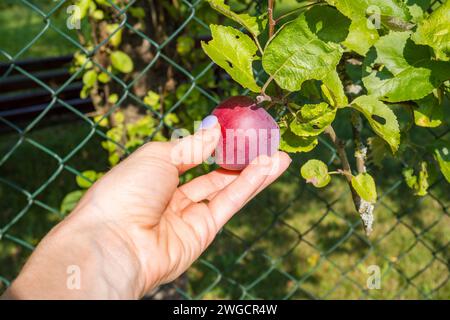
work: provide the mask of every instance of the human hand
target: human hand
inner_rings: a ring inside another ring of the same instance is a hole
[[[203,123],[203,128],[191,136],[172,142],[150,142],[139,149],[110,171],[92,186],[72,213],[46,236],[31,257],[19,276],[8,291],[7,296],[17,298],[139,298],[156,286],[172,281],[181,275],[205,250],[225,223],[251,199],[281,175],[287,168],[291,161],[287,154],[279,152],[271,157],[261,156],[241,172],[236,172],[219,169],[194,179],[179,187],[179,175],[199,164],[212,154],[218,143],[220,135],[220,128],[215,117],[210,116]],[[76,290],[68,289],[66,269],[70,265],[79,266],[81,286]]]

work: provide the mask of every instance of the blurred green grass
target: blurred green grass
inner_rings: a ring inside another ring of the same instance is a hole
[[[68,30],[66,26],[67,15],[64,9],[60,9],[46,20],[40,14],[21,2],[13,1],[7,1],[0,4],[0,24],[2,32],[0,39],[0,49],[6,51],[6,53],[13,57],[23,51],[17,58],[20,59],[57,56],[62,55],[73,54],[76,48],[71,42],[62,36],[54,29],[50,27],[50,23],[55,27],[63,30],[65,34],[76,40],[76,32],[73,30]],[[50,12],[57,2],[46,0],[30,1],[31,4],[36,6],[44,15]],[[0,61],[9,61],[4,55],[0,53]],[[64,8],[68,7],[68,1],[64,6]]]

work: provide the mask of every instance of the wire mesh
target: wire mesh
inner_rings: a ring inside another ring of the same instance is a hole
[[[380,186],[381,192],[375,211],[375,233],[368,239],[363,233],[359,218],[352,207],[350,192],[344,182],[335,181],[324,191],[307,186],[299,176],[299,165],[311,155],[301,155],[296,157],[288,172],[233,219],[203,256],[186,274],[183,281],[170,285],[185,299],[220,298],[250,299],[263,298],[289,299],[350,298],[448,298],[450,294],[449,252],[448,248],[450,231],[448,187],[442,179],[434,183],[424,198],[408,196],[409,192],[402,181],[399,167],[392,166]],[[129,149],[106,134],[100,125],[101,120],[95,120],[61,98],[61,93],[80,78],[89,63],[93,63],[112,78],[120,99],[102,117],[107,118],[117,110],[131,104],[142,110],[149,111],[157,122],[155,133],[163,131],[170,133],[175,126],[165,121],[168,114],[183,112],[196,107],[188,102],[194,96],[207,100],[204,115],[219,102],[221,91],[205,85],[202,80],[208,72],[221,72],[203,55],[201,68],[174,55],[174,48],[179,38],[187,35],[197,42],[209,33],[209,18],[203,11],[206,5],[202,0],[163,2],[183,12],[183,19],[173,21],[170,35],[156,40],[154,33],[142,31],[128,17],[129,10],[141,1],[109,1],[114,8],[119,22],[114,33],[94,47],[85,47],[77,37],[62,25],[55,22],[71,2],[63,0],[47,1],[49,5],[43,7],[41,1],[21,0],[13,3],[25,13],[30,13],[39,20],[39,27],[22,43],[18,38],[19,48],[11,53],[0,39],[0,60],[11,65],[0,78],[5,81],[18,74],[25,76],[51,95],[52,99],[38,115],[23,126],[0,116],[0,123],[10,131],[0,136],[0,283],[6,288],[43,235],[64,216],[59,207],[63,195],[76,185],[70,183],[87,168],[85,162],[96,162],[100,156],[100,141],[106,140],[118,145],[128,154]],[[53,87],[16,62],[36,53],[41,41],[50,35],[70,47],[69,52],[81,51],[89,58],[61,85]],[[151,59],[138,67],[133,78],[125,78],[111,72],[93,58],[119,29],[127,30],[145,42],[152,54]],[[186,88],[169,107],[161,112],[149,107],[135,89],[136,84],[155,69],[160,72],[169,68],[176,74],[178,85]],[[58,103],[79,119],[61,130],[43,125],[49,113]],[[339,165],[336,150],[325,138],[313,153],[332,166]],[[367,286],[370,265],[379,265],[381,272],[381,289],[370,290]],[[447,127],[425,132],[430,140],[449,135]],[[266,3],[256,0],[256,11],[264,11]],[[231,92],[247,94],[232,84]],[[441,2],[433,1],[429,8],[434,9]],[[377,174],[385,172],[372,167]],[[198,34],[189,34],[194,27]],[[107,163],[98,165],[106,170]],[[81,133],[77,133],[77,127],[82,127]]]

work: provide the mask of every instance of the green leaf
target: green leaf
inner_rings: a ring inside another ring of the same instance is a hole
[[[117,111],[112,115],[116,126],[119,124],[123,124],[125,121],[125,114],[121,111]],[[120,138],[119,139],[120,141]]]
[[[301,176],[305,179],[307,183],[312,183],[315,187],[320,188],[325,187],[331,181],[331,177],[328,172],[328,168],[326,164],[319,160],[313,159],[307,161],[301,168]]]
[[[69,193],[65,196],[61,204],[60,211],[63,214],[67,214],[71,212],[76,206],[80,199],[81,199],[85,192],[85,190],[78,190]]]
[[[109,122],[107,117],[105,117],[102,115],[98,115],[93,118],[95,123],[96,123],[101,127],[107,128],[109,126]]]
[[[430,93],[444,81],[449,78],[450,72],[450,65],[445,62],[432,60],[429,48],[425,46],[417,46],[410,38],[410,32],[392,32],[387,35],[380,38],[374,45],[375,48],[370,51],[364,62],[366,75],[363,79],[364,84],[370,94],[378,97],[382,100],[393,102],[397,102],[421,99]]]
[[[403,175],[406,183],[409,188],[414,189],[417,184],[417,176],[415,176],[413,168],[405,168],[402,172]]]
[[[120,27],[119,24],[107,24],[106,27],[107,33],[110,35],[112,35],[109,41],[109,42],[112,46],[117,48],[121,43],[122,41],[122,35],[123,29],[117,30]],[[117,31],[117,32],[114,31],[118,30]]]
[[[246,28],[253,36],[257,37],[261,32],[260,25],[264,29],[266,23],[267,22],[256,17],[253,17],[247,14],[237,14],[231,10],[230,6],[226,5],[224,0],[207,0],[212,8]]]
[[[91,15],[95,20],[100,20],[104,19],[104,13],[103,11],[98,9],[99,10],[94,10]]]
[[[408,8],[402,0],[327,0],[325,1],[334,6],[345,15],[353,20],[360,18],[364,18],[374,13],[379,14],[382,22],[389,23],[389,18],[396,18],[406,22],[411,18]]]
[[[84,85],[80,93],[80,98],[82,99],[86,99],[89,95],[90,89],[85,86]]]
[[[309,136],[311,137],[300,137],[296,135],[288,128],[284,126],[280,126],[280,132],[281,136],[280,143],[280,150],[290,153],[306,152],[310,151],[316,147],[318,143],[317,137]]]
[[[77,1],[75,4],[78,8],[80,11],[79,19],[83,19],[86,15],[87,14],[89,9],[92,4],[92,0],[77,0]]]
[[[362,113],[367,119],[374,132],[388,143],[394,153],[397,151],[400,143],[400,133],[398,121],[394,113],[390,108],[373,96],[361,96],[352,101],[352,107]]]
[[[154,109],[158,106],[160,99],[160,95],[155,92],[151,90],[149,91],[148,91],[146,96],[144,97],[143,102],[148,105]]]
[[[339,43],[345,40],[349,32],[349,27],[352,21],[334,8],[327,6],[316,6],[305,12],[305,16],[309,29],[321,40],[325,42],[330,42]]]
[[[348,48],[363,56],[365,56],[370,47],[379,39],[378,31],[373,27],[369,27],[370,20],[361,17],[353,20],[350,26],[348,36],[342,44]]]
[[[119,98],[118,94],[114,94],[116,93],[112,94],[108,97],[108,102],[111,104],[116,104]]]
[[[117,153],[113,153],[109,156],[108,160],[111,166],[115,166],[119,161],[120,159],[118,154]]]
[[[348,100],[345,94],[343,86],[338,74],[334,69],[327,76],[322,79],[323,84],[322,84],[321,88],[324,94],[327,99],[329,104],[330,104],[334,107],[343,107],[348,105]]]
[[[180,121],[178,117],[175,113],[168,113],[164,118],[163,120],[166,125],[169,126],[173,126],[175,124],[179,123]]]
[[[450,142],[446,141],[439,141],[434,150],[434,156],[439,165],[439,167],[446,180],[450,183]]]
[[[361,173],[356,176],[352,176],[351,182],[352,186],[359,196],[363,199],[371,203],[376,203],[377,195],[375,182],[371,175],[367,173]]]
[[[137,19],[144,19],[146,14],[144,8],[140,7],[133,7],[133,6],[128,8],[128,11],[131,15],[132,16]]]
[[[409,188],[413,189],[415,195],[422,196],[426,195],[429,185],[428,181],[428,177],[427,162],[421,162],[418,177],[415,173],[414,168],[406,168],[402,171],[405,181]]]
[[[415,33],[412,37],[415,43],[419,44],[428,45],[433,48],[437,57],[442,60],[449,60],[450,56],[450,1],[445,1],[442,5],[432,12],[428,19],[423,19],[419,24]]]
[[[98,76],[98,80],[102,83],[108,83],[110,80],[110,78],[108,74],[104,72],[101,72]]]
[[[416,101],[417,107],[418,108],[414,108],[414,121],[417,126],[426,127],[436,127],[442,124],[444,117],[444,107],[440,104],[438,99],[432,94],[431,94],[420,100]]]
[[[244,87],[249,89],[254,92],[259,92],[260,88],[253,77],[252,62],[260,58],[256,55],[257,48],[252,39],[238,30],[231,27],[215,25],[210,25],[213,39],[207,43],[202,41],[201,44],[204,51],[214,62],[227,71],[233,79]]]
[[[98,176],[97,172],[96,172],[92,170],[89,170],[82,172],[80,176],[79,174],[76,178],[76,181],[79,187],[82,188],[88,188],[97,180]]]
[[[324,102],[319,104],[311,104],[303,105],[300,110],[296,112],[295,116],[290,123],[290,130],[296,135],[305,137],[312,136],[316,136],[323,132],[332,122],[334,120],[336,113],[336,109]],[[297,105],[295,108],[299,108]]]
[[[315,79],[320,80],[324,78],[335,69],[340,59],[342,54],[338,45],[333,43],[327,43],[319,39],[317,35],[312,32],[309,27],[304,14],[302,14],[292,22],[285,24],[282,28],[269,43],[266,48],[262,59],[262,63],[265,70],[276,82],[282,88],[289,91],[296,91],[300,90],[303,82],[310,79]]]
[[[430,7],[432,0],[406,0],[406,4],[414,22],[417,22],[421,20],[424,16],[424,14]]]
[[[177,51],[180,55],[184,56],[190,53],[194,47],[195,45],[195,41],[191,38],[193,37],[185,36],[179,36],[177,39],[176,43],[176,47]]]
[[[88,70],[83,76],[83,83],[86,89],[92,88],[95,84],[97,80],[97,74],[95,70]]]
[[[388,158],[391,154],[389,147],[383,139],[377,136],[375,136],[367,139],[368,144],[369,148],[369,154],[368,156],[369,162],[380,168],[382,167],[382,162]]]
[[[129,73],[133,71],[134,67],[133,61],[131,59],[127,54],[121,51],[117,50],[117,51],[112,52],[110,56],[112,65],[114,68],[123,73]]]

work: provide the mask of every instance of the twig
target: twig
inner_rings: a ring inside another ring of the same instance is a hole
[[[361,118],[359,114],[355,112],[352,112],[351,119],[353,135],[355,143],[355,153],[354,153],[356,164],[357,170],[359,174],[366,172],[366,168],[365,164],[367,153],[367,149],[362,140],[361,135],[362,128],[363,126]],[[374,219],[373,212],[374,208],[374,204],[363,199],[360,199],[359,205],[356,208],[360,215],[366,233],[368,236],[371,232]]]
[[[273,36],[275,31],[276,22],[273,17],[274,6],[275,2],[274,0],[268,0],[268,8],[267,13],[268,11],[269,30],[269,38],[270,40]]]
[[[347,181],[351,184],[351,169],[347,156],[345,149],[345,145],[344,141],[340,140],[337,136],[332,126],[330,126],[326,128],[324,132],[328,135],[335,146],[342,163],[342,168]]]
[[[359,196],[352,186],[351,182],[352,178],[351,168],[345,149],[345,145],[344,141],[340,140],[337,136],[332,126],[329,126],[324,132],[328,135],[335,146],[342,163],[342,173],[345,177],[350,188],[354,205],[361,218],[366,235],[368,235],[372,232],[373,216],[373,204],[366,201]]]
[[[365,173],[366,169],[365,162],[367,154],[367,149],[362,140],[361,135],[362,125],[362,121],[360,116],[357,112],[353,111],[351,115],[352,129],[354,139],[355,143],[355,152],[354,154],[356,162],[356,165],[358,173]]]
[[[273,76],[270,76],[267,80],[263,86],[261,90],[261,94],[265,94],[263,95],[267,94],[265,92],[267,88],[273,79],[274,79]]]

